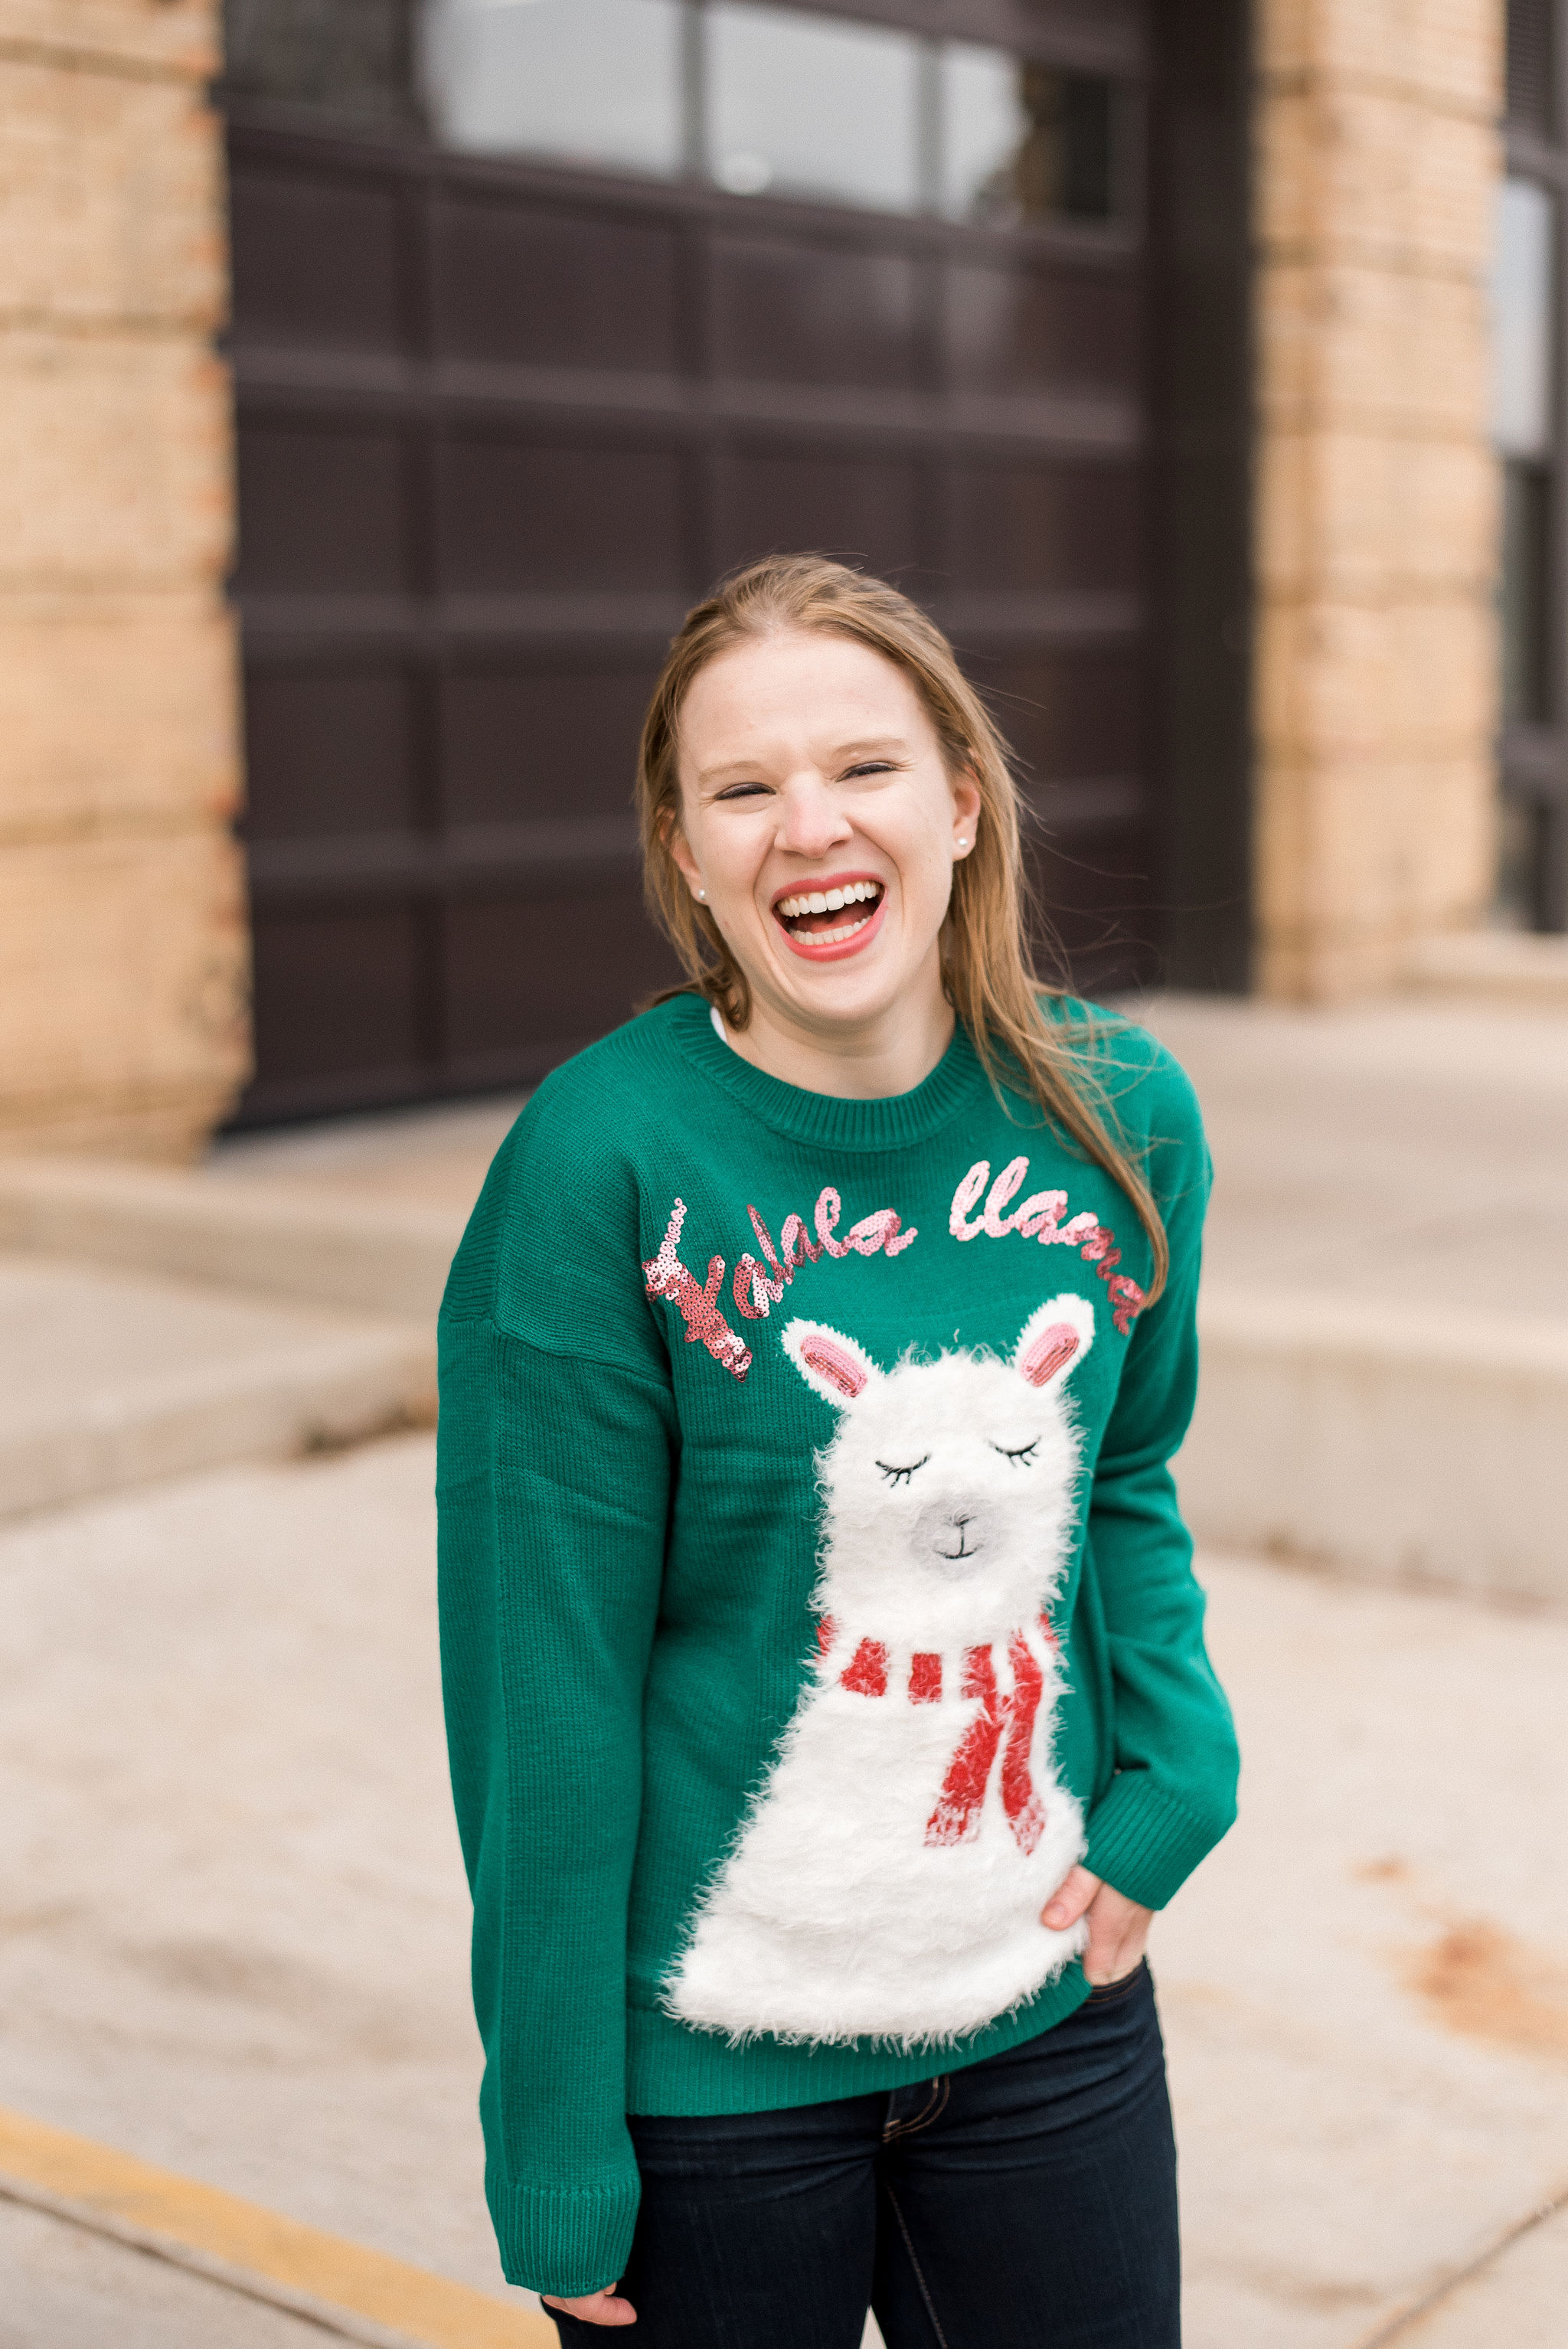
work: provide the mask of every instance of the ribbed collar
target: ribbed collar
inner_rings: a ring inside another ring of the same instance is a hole
[[[691,993],[676,999],[665,1008],[667,1041],[686,1066],[701,1071],[755,1119],[794,1140],[836,1149],[869,1153],[901,1149],[931,1137],[989,1090],[987,1080],[961,1024],[939,1063],[917,1088],[902,1094],[872,1099],[846,1099],[794,1087],[754,1067],[714,1031],[707,999]]]

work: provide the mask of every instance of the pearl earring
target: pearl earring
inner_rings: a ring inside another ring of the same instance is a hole
[[[966,837],[959,837],[956,842],[957,848],[964,850],[969,848],[970,843]]]
[[[698,902],[707,903],[707,893],[705,889],[699,889],[696,893]]]

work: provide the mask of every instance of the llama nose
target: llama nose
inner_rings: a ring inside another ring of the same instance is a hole
[[[942,1572],[957,1577],[975,1570],[986,1548],[990,1529],[988,1506],[977,1497],[947,1496],[929,1502],[918,1514],[912,1530],[912,1547],[919,1558],[935,1564]]]

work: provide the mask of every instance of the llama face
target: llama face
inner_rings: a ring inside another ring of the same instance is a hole
[[[826,1540],[819,1605],[838,1621],[884,1638],[892,1630],[936,1646],[1004,1634],[1037,1615],[1059,1576],[1073,1510],[1079,1447],[1063,1385],[1094,1340],[1093,1306],[1070,1293],[1049,1300],[1030,1316],[1008,1361],[958,1350],[882,1371],[851,1339],[820,1325],[796,1320],[783,1331],[784,1349],[808,1383],[841,1413],[837,1433],[820,1458]]]

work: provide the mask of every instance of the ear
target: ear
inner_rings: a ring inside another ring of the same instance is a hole
[[[842,1410],[853,1403],[870,1385],[882,1378],[882,1371],[852,1340],[834,1330],[795,1319],[782,1331],[782,1347],[813,1392],[836,1409]]]
[[[1013,1366],[1030,1385],[1046,1391],[1057,1387],[1088,1351],[1094,1340],[1094,1308],[1090,1299],[1068,1292],[1040,1305],[1025,1324],[1013,1355]]]
[[[961,835],[969,844],[957,852],[961,858],[971,854],[983,808],[982,793],[972,765],[964,765],[951,779],[954,812],[953,831],[955,843]]]
[[[685,835],[679,818],[675,811],[665,809],[661,821],[661,832],[664,843],[694,895],[700,884],[699,868]]]

